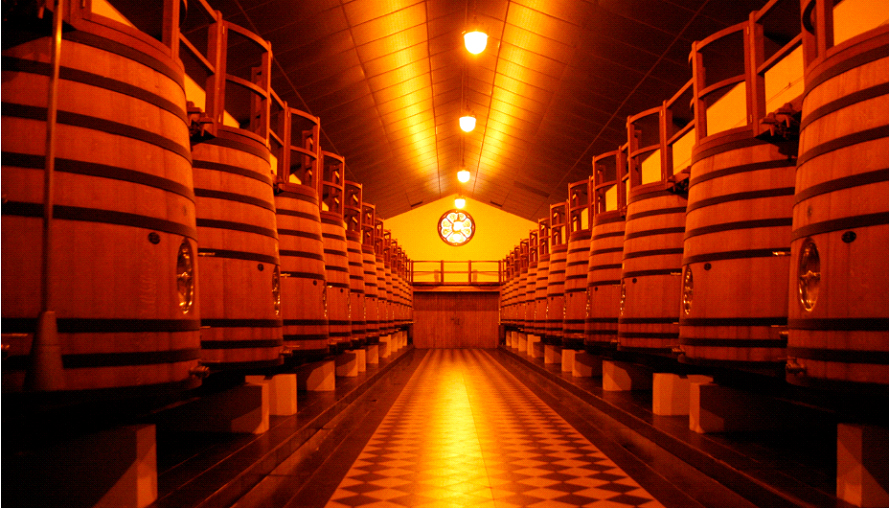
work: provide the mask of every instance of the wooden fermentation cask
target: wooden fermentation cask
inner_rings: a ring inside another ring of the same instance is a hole
[[[56,131],[53,237],[49,309],[57,313],[62,371],[54,375],[67,391],[132,391],[194,388],[200,381],[190,373],[198,365],[200,350],[195,209],[182,66],[160,42],[132,29],[118,31],[80,18],[74,30],[66,31],[62,42]],[[3,392],[21,391],[43,295],[41,273],[47,95],[51,72],[49,39],[44,37],[3,49],[2,122],[3,143],[2,172],[2,344],[9,347],[3,358]],[[4,42],[14,37],[16,27],[4,24]]]
[[[779,335],[787,321],[787,300],[786,283],[789,265],[790,230],[796,158],[788,155],[793,147],[776,145],[751,137],[749,130],[708,137],[693,149],[684,241],[680,342],[684,355],[680,359],[687,362],[769,368],[769,364],[784,363],[786,340]]]
[[[549,272],[549,264],[550,256],[548,253],[540,256],[538,262],[535,283],[533,320],[530,333],[541,337],[545,335],[546,325],[547,291]]]
[[[326,304],[326,277],[319,205],[317,190],[308,186],[296,184],[278,183],[275,195],[277,223],[280,246],[281,278],[281,313],[283,320],[283,338],[285,348],[292,351],[296,358],[309,360],[327,355],[329,350],[328,318]]]
[[[884,25],[829,48],[805,69],[806,93],[803,105],[793,218],[790,269],[788,360],[787,380],[795,384],[876,390],[885,394],[889,383],[889,258],[885,252],[889,243],[889,58],[889,26]]]
[[[378,300],[379,324],[380,336],[390,335],[393,330],[391,311],[391,291],[387,280],[383,257],[382,255],[376,254],[375,259],[376,271],[377,275],[379,296]]]
[[[638,186],[631,189],[629,195],[623,249],[622,283],[618,327],[618,342],[620,350],[636,350],[659,353],[668,353],[678,345],[682,258],[687,196],[676,192],[672,183],[656,182]]]
[[[325,267],[327,281],[327,301],[330,345],[334,350],[341,352],[351,347],[350,290],[350,278],[347,241],[345,234],[345,224],[341,215],[333,212],[320,211],[324,247]]]
[[[563,325],[563,345],[572,349],[582,349],[584,343],[585,323],[587,308],[587,278],[591,230],[588,228],[570,233],[566,258],[565,290],[564,301],[565,307]]]
[[[361,248],[361,231],[346,231],[349,268],[351,324],[352,330],[352,340],[359,346],[366,344],[366,305],[363,260]]]
[[[200,283],[205,290],[201,292],[202,324],[201,342],[203,363],[217,369],[236,369],[273,366],[281,363],[283,335],[280,305],[279,249],[269,149],[260,138],[239,129],[228,129],[220,126],[217,137],[193,146],[194,180],[199,241]]]
[[[625,219],[620,209],[598,213],[594,218],[589,253],[589,263],[586,281],[589,298],[589,312],[585,325],[585,344],[588,349],[611,349],[616,345],[620,307],[621,274],[625,225]]]
[[[528,269],[528,273],[525,285],[524,304],[524,312],[522,320],[522,326],[525,332],[532,333],[535,328],[536,292],[536,283],[538,271],[538,263],[535,256]]]
[[[374,249],[372,245],[366,243],[362,245],[362,254],[364,281],[365,288],[366,320],[366,326],[365,330],[366,340],[368,344],[378,344],[380,334],[379,291],[379,285],[377,277]]]
[[[568,244],[563,243],[551,247],[549,272],[547,288],[546,330],[545,335],[547,343],[562,344],[565,314],[565,284]]]

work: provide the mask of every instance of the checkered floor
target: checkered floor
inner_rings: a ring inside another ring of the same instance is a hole
[[[596,447],[484,352],[477,350],[432,350],[426,357],[326,505],[331,508],[356,507],[502,507],[527,506],[552,508],[565,507],[659,507],[663,506]]]

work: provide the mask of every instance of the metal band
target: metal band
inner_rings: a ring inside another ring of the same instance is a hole
[[[648,192],[644,192],[639,194],[634,194],[634,189],[630,189],[630,196],[628,197],[627,204],[631,204],[649,199],[664,197],[676,197],[678,194],[669,190],[661,190]],[[628,215],[627,220],[631,219]]]
[[[565,294],[574,293],[586,292],[586,288],[573,288],[565,290]]]
[[[644,257],[658,256],[665,255],[680,255],[685,251],[681,248],[676,248],[672,249],[657,249],[633,252],[624,252],[623,260],[634,259]]]
[[[800,156],[797,163],[800,168],[810,160],[829,152],[871,141],[877,140],[889,137],[889,125],[886,125],[878,127],[872,128],[836,138],[812,148]]]
[[[720,252],[690,256],[683,258],[682,263],[683,266],[696,263],[725,260],[740,259],[765,258],[775,257],[790,254],[790,248],[775,248],[773,249],[760,249]]]
[[[619,330],[618,337],[623,338],[655,339],[659,339],[676,340],[678,341],[679,337],[678,333],[654,333],[632,332],[624,332]]]
[[[691,179],[689,183],[689,187],[714,179],[741,173],[792,167],[796,166],[796,161],[781,159],[779,160],[772,160],[731,167],[707,173]]]
[[[678,343],[682,345],[710,347],[745,348],[784,348],[788,345],[786,340],[773,340],[725,339],[693,338],[680,337]]]
[[[222,328],[277,328],[282,326],[282,319],[207,319],[201,318],[201,327]]]
[[[347,267],[345,267],[335,265],[328,265],[324,268],[328,271],[333,271],[347,273],[348,275],[349,271]]]
[[[758,146],[767,145],[767,142],[754,137],[747,136],[739,139],[722,143],[712,148],[706,149],[697,153],[693,152],[691,164],[693,165],[700,161],[725,152]]]
[[[265,175],[259,172],[248,169],[247,168],[198,159],[193,160],[193,168],[198,169],[217,171],[241,176],[255,180],[271,186],[272,180],[270,175]]]
[[[251,143],[247,143],[224,137],[215,137],[200,143],[206,145],[217,146],[247,153],[254,155],[268,163],[271,161],[271,155],[269,150],[257,142]],[[271,176],[269,175],[269,181],[271,181]]]
[[[304,212],[282,209],[278,208],[276,214],[281,216],[294,217],[309,220],[315,222],[321,222],[318,216],[313,214]]]
[[[787,325],[787,317],[766,317],[763,318],[680,318],[680,326],[730,326],[753,327],[783,327]]]
[[[230,341],[226,340],[220,341],[209,341],[201,340],[201,349],[214,350],[224,349],[271,348],[283,346],[283,340],[273,340],[234,340]]]
[[[586,318],[584,323],[591,323],[612,324],[618,324],[619,321],[618,318]]]
[[[137,184],[155,188],[182,196],[194,203],[195,198],[193,189],[176,181],[143,172],[113,166],[70,159],[55,158],[55,170],[66,173],[104,178]],[[3,165],[7,166],[41,170],[45,169],[45,157],[41,155],[32,155],[2,151]]]
[[[607,238],[619,237],[623,237],[626,231],[622,230],[620,231],[616,231],[602,234],[593,236],[592,241],[599,240]]]
[[[602,249],[598,249],[590,251],[590,257],[597,255],[608,254],[612,253],[623,252],[623,244],[619,247],[610,248]]]
[[[702,208],[724,203],[738,201],[742,201],[774,197],[794,196],[795,187],[786,187],[784,188],[773,188],[762,190],[728,194],[701,200],[690,203],[687,208],[688,212]]]
[[[231,250],[198,248],[198,256],[249,261],[253,261],[275,265],[279,265],[279,258],[274,256],[258,253]]]
[[[255,234],[272,238],[278,240],[277,230],[262,227],[251,224],[241,223],[230,221],[226,221],[211,219],[206,219],[198,218],[196,221],[197,226],[200,227],[238,231]]]
[[[826,362],[833,362],[849,364],[868,364],[889,365],[889,351],[859,350],[844,350],[812,348],[788,347],[786,355],[798,358]]]
[[[583,324],[585,323],[585,319],[565,319],[561,321],[564,324]]]
[[[154,230],[184,236],[193,240],[197,238],[197,231],[186,225],[146,216],[114,211],[58,205],[54,205],[53,210],[53,217],[57,219],[110,224]],[[26,203],[9,201],[2,204],[2,215],[41,218],[44,214],[44,208],[42,203]]]
[[[670,317],[662,318],[624,318],[623,317],[619,318],[619,324],[677,324],[677,318]],[[678,331],[677,334],[678,337]]]
[[[795,330],[828,331],[885,331],[889,330],[889,319],[885,318],[841,318],[837,319],[798,319],[788,320],[788,328]]]
[[[190,147],[182,146],[172,139],[153,132],[122,123],[72,112],[59,110],[57,114],[57,122],[60,124],[90,129],[116,136],[120,136],[151,144],[180,156],[191,164],[192,156]],[[45,107],[31,106],[3,102],[2,108],[4,116],[14,117],[33,120],[45,121],[47,117],[47,111]]]
[[[62,355],[62,364],[64,369],[92,368],[138,366],[166,364],[195,361],[200,358],[200,349],[186,349],[159,351],[141,352],[100,353],[82,354],[68,354]]]
[[[594,218],[593,223],[593,227],[617,222],[621,222],[626,221],[624,217],[615,211],[605,212],[599,214]],[[611,216],[607,216],[603,218],[602,216],[611,213]],[[593,238],[596,239],[595,235]]]
[[[335,217],[331,217],[329,212],[322,212],[320,217],[322,223],[341,227],[345,228],[345,222],[341,216],[335,214]],[[342,236],[343,240],[345,240],[345,236]]]
[[[836,231],[889,224],[889,212],[879,213],[855,216],[851,217],[819,222],[800,227],[793,231],[791,237],[792,241],[809,236]]]
[[[286,319],[282,321],[284,326],[328,326],[330,322],[326,319]]]
[[[640,231],[635,232],[626,234],[625,239],[628,240],[637,238],[661,235],[670,234],[674,234],[678,233],[680,234],[685,232],[685,227],[664,228]]]
[[[110,319],[88,318],[59,318],[57,322],[58,333],[162,333],[193,332],[200,330],[200,321],[196,320],[172,319]],[[37,318],[9,318],[3,317],[3,333],[35,333],[37,325]]]
[[[344,283],[333,282],[329,282],[326,284],[330,287],[345,289],[351,289],[349,285]]]
[[[792,218],[776,218],[774,219],[767,219],[744,221],[726,223],[687,230],[684,239],[687,240],[697,236],[721,232],[772,227],[788,227],[792,225]]]
[[[810,111],[802,120],[799,128],[802,131],[811,123],[829,114],[870,99],[884,95],[889,94],[889,83],[882,83],[865,89],[861,89],[841,97],[823,105],[814,110]]]
[[[255,197],[234,193],[208,189],[199,188],[195,188],[194,191],[196,197],[215,199],[219,199],[232,202],[237,202],[251,205],[266,209],[274,213],[275,209],[274,204]]]
[[[280,250],[278,254],[282,257],[286,256],[288,257],[292,257],[308,259],[312,259],[323,262],[325,258],[321,254],[313,252],[309,252],[292,250]]]
[[[184,72],[125,44],[95,34],[80,30],[63,32],[63,39],[78,43],[118,55],[146,66],[168,77],[184,90]]]
[[[627,223],[628,222],[648,217],[677,214],[684,214],[686,211],[686,207],[671,207],[673,208],[668,208],[649,210],[628,215],[626,218]],[[671,192],[667,194],[674,195]]]
[[[664,276],[666,275],[671,276],[675,275],[679,275],[682,273],[676,269],[671,269],[667,269],[653,270],[649,270],[631,271],[623,272],[622,276],[625,278],[641,277],[654,276]]]
[[[292,192],[284,190],[280,190],[280,187],[276,191],[276,195],[284,198],[293,199],[307,202],[312,204],[318,206],[319,204],[317,197],[304,194],[296,192]],[[319,216],[314,216],[315,220],[321,221]]]
[[[281,277],[291,278],[297,278],[314,280],[318,280],[326,282],[326,278],[324,274],[315,273],[307,272],[281,271]]]
[[[72,67],[61,66],[60,71],[60,78],[67,81],[82,83],[126,95],[170,112],[182,120],[184,124],[188,123],[186,111],[179,105],[161,96],[150,92],[144,88]],[[2,56],[2,71],[21,72],[46,76],[52,76],[52,66],[48,63],[25,59]],[[181,74],[176,82],[181,82]]]
[[[284,342],[292,341],[325,341],[329,340],[329,334],[285,334],[283,337]]]
[[[889,169],[882,169],[853,175],[828,181],[809,187],[804,190],[797,190],[795,197],[795,204],[797,204],[817,196],[841,190],[872,184],[889,180]]]
[[[279,235],[284,236],[296,237],[309,239],[314,240],[318,242],[322,242],[323,240],[320,235],[313,233],[299,230],[283,229],[278,228]]]
[[[846,58],[838,63],[832,65],[823,72],[816,75],[811,79],[806,79],[805,84],[806,95],[824,82],[830,79],[846,72],[852,69],[889,56],[889,46],[881,45],[873,49],[858,54],[850,58]]]
[[[588,287],[601,286],[616,286],[620,285],[622,281],[619,279],[615,280],[596,280],[588,282]]]

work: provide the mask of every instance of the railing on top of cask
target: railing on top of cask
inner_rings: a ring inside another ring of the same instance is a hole
[[[402,287],[400,281],[401,277],[400,273],[401,269],[400,263],[401,259],[401,249],[398,245],[396,239],[392,238],[389,251],[393,306],[393,324],[396,329],[400,329],[403,325],[402,318]]]
[[[565,284],[563,334],[563,346],[576,350],[583,349],[587,306],[587,278],[591,232],[590,182],[588,178],[581,181],[570,184],[568,188],[568,245],[566,261]]]
[[[319,184],[320,146],[320,119],[297,109],[291,108],[273,93],[272,124],[270,143],[272,154],[278,164],[275,191],[276,218],[280,245],[281,275],[281,308],[284,346],[296,362],[310,361],[322,358],[329,353],[328,319],[326,305],[326,280],[318,188]]]
[[[565,316],[565,282],[568,246],[567,241],[567,209],[568,205],[567,201],[550,205],[550,259],[547,288],[546,331],[541,343],[555,345],[562,345],[563,329],[563,324]]]
[[[279,248],[275,210],[269,139],[271,49],[269,42],[234,24],[220,19],[208,28],[208,60],[217,67],[205,80],[207,127],[203,136],[194,136],[192,150],[199,246],[202,322],[201,346],[203,362],[216,369],[252,369],[278,365],[282,362],[283,340],[280,294]]]
[[[344,190],[344,219],[346,223],[346,232],[348,255],[350,286],[350,300],[352,335],[353,344],[360,347],[366,345],[366,305],[363,260],[363,256],[361,248],[362,232],[363,195],[361,184],[346,180]]]
[[[538,254],[538,261],[535,284],[533,305],[534,307],[533,316],[533,320],[530,333],[541,338],[545,335],[546,323],[547,295],[547,289],[549,278],[549,272],[550,256],[549,252],[550,232],[550,220],[549,217],[538,219],[538,240],[537,244]]]
[[[765,41],[747,35],[761,32],[752,15],[751,20],[725,29],[693,45],[692,53],[696,144],[693,149],[683,253],[682,310],[680,316],[680,362],[728,366],[777,375],[785,360],[786,339],[782,332],[787,324],[787,288],[780,280],[788,280],[791,214],[793,200],[796,141],[776,138],[757,139],[759,128],[752,109],[762,81],[748,63],[760,59]]]
[[[395,296],[391,266],[392,254],[392,240],[391,230],[383,229],[382,235],[383,257],[382,255],[384,277],[387,299],[387,330],[389,335],[393,334],[396,330],[395,313]]]
[[[686,190],[688,171],[676,174],[665,153],[673,149],[667,142],[669,121],[672,127],[673,115],[666,112],[666,100],[664,105],[644,111],[628,118],[628,163],[629,185],[623,253],[623,260],[618,328],[618,346],[620,350],[670,355],[678,345],[682,255],[687,197]],[[683,89],[690,89],[691,81]]]
[[[516,292],[516,326],[520,332],[524,333],[524,324],[525,310],[527,306],[527,284],[529,268],[529,239],[521,239],[519,245],[518,272],[517,276],[518,280]]]
[[[99,12],[91,2],[62,2],[60,19],[67,24],[60,46],[60,78],[54,81],[49,32],[34,32],[36,3],[20,2],[4,7],[3,36],[3,116],[2,295],[3,346],[10,348],[3,360],[3,393],[27,390],[25,378],[35,374],[50,382],[33,387],[40,391],[62,391],[67,402],[78,399],[77,390],[93,401],[98,394],[134,395],[140,392],[189,389],[199,385],[200,311],[196,261],[197,237],[183,66],[178,58],[179,0],[159,1],[130,12],[113,0],[110,8]],[[28,368],[39,314],[52,309],[57,317],[60,370]],[[52,243],[47,253],[42,246],[44,205],[52,205]],[[58,86],[57,117],[48,123],[47,89]],[[45,166],[52,165],[53,200],[43,203]],[[46,132],[53,132],[53,154],[46,153]],[[120,69],[114,76],[95,74],[101,68]],[[48,256],[47,276],[41,268],[44,255]],[[58,268],[73,276],[53,276]],[[46,16],[56,7],[48,1]]]
[[[327,284],[327,300],[329,327],[330,347],[336,353],[340,353],[352,347],[352,329],[350,313],[351,302],[350,289],[350,278],[346,229],[344,218],[344,184],[345,164],[344,157],[322,150],[321,207],[320,212]]]
[[[803,104],[792,228],[787,379],[790,383],[886,394],[889,380],[889,262],[884,252],[889,244],[889,82],[889,29],[887,9],[878,12],[872,2],[851,1],[803,0],[806,97]]]
[[[535,327],[534,323],[535,319],[534,315],[536,308],[535,293],[536,295],[536,282],[538,274],[538,255],[539,251],[538,244],[538,232],[536,228],[529,232],[528,245],[528,273],[525,285],[524,306],[524,312],[522,324],[523,330],[527,333],[532,333]]]
[[[375,344],[379,343],[382,299],[380,295],[380,282],[377,277],[375,250],[375,230],[376,218],[374,205],[364,202],[362,206],[362,217],[361,221],[362,235],[362,256],[365,287],[366,321],[366,343]]]
[[[585,347],[594,354],[613,350],[617,344],[618,325],[620,306],[621,275],[625,226],[627,173],[627,144],[618,149],[593,158],[592,195],[593,221],[587,277],[587,287],[589,299],[585,331]]]

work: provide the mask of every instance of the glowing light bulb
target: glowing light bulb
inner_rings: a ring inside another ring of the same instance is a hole
[[[458,209],[463,209],[465,205],[465,199],[461,197],[459,197],[455,199],[455,207]]]
[[[465,132],[471,132],[475,127],[476,123],[476,119],[474,115],[466,115],[459,119],[460,128]]]
[[[488,36],[486,33],[476,30],[464,33],[464,41],[466,49],[473,54],[479,54],[485,50],[487,43]]]
[[[470,172],[467,170],[463,169],[457,173],[458,181],[462,183],[467,183],[470,179]]]

